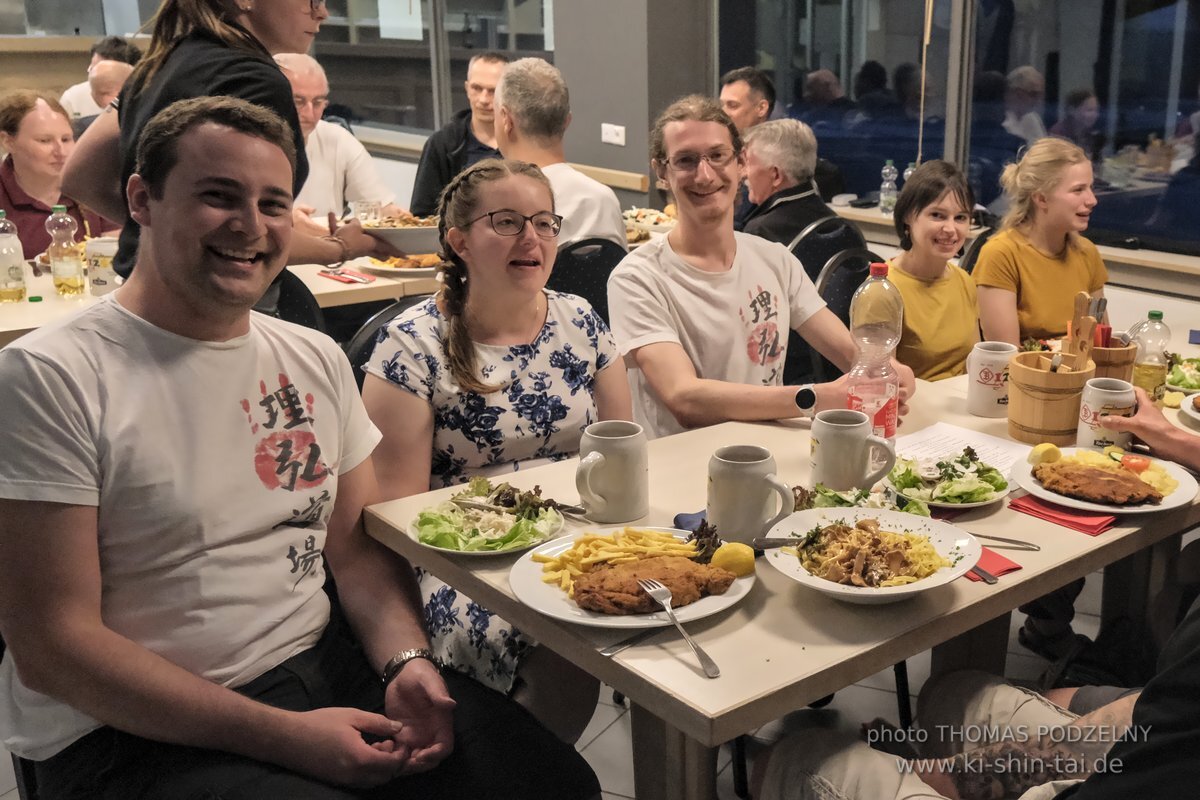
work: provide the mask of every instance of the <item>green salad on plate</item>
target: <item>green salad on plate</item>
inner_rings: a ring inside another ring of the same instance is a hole
[[[418,539],[421,543],[437,548],[463,552],[494,553],[523,549],[545,540],[562,528],[564,519],[552,501],[541,498],[537,487],[531,492],[525,492],[505,483],[494,486],[485,478],[474,478],[465,489],[453,495],[451,500],[421,511],[413,524]],[[459,504],[454,500],[463,500],[487,507],[474,507]]]
[[[990,502],[1008,491],[1008,483],[999,470],[982,462],[972,448],[966,447],[960,455],[934,459],[898,458],[887,478],[900,495],[929,503],[958,505]]]
[[[1180,361],[1174,365],[1168,375],[1166,383],[1171,386],[1186,390],[1195,390],[1200,391],[1200,358],[1189,358]]]

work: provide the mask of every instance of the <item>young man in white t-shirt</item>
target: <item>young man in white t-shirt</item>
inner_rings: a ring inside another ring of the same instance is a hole
[[[733,230],[733,207],[743,160],[741,138],[732,121],[710,97],[690,96],[675,102],[659,117],[652,135],[652,166],[677,201],[679,222],[671,233],[630,253],[614,271],[608,286],[612,330],[629,368],[635,418],[653,437],[730,420],[772,420],[812,414],[826,408],[845,407],[844,377],[825,385],[783,386],[783,366],[789,329],[794,330],[840,369],[850,368],[856,349],[845,325],[825,306],[803,268],[784,246]],[[895,363],[901,375],[901,414],[914,387],[913,371]]]
[[[585,763],[512,702],[459,676],[442,676],[428,647],[409,564],[364,534],[360,510],[377,492],[370,454],[381,436],[363,409],[347,362],[331,339],[250,310],[283,266],[291,239],[292,178],[295,160],[290,130],[275,114],[233,98],[200,98],[171,105],[145,127],[127,194],[131,215],[143,228],[137,268],[122,288],[71,318],[41,329],[0,350],[0,453],[0,629],[8,647],[0,666],[0,738],[7,749],[35,762],[40,797],[356,797],[348,787],[381,787],[423,797],[485,796],[502,779],[508,796],[593,796],[599,788]],[[339,581],[340,603],[332,606],[325,589],[325,561]],[[523,752],[539,753],[537,769],[519,764]],[[530,787],[530,777],[549,768],[557,774]]]

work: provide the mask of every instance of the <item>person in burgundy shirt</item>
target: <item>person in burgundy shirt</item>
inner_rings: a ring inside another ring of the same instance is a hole
[[[8,153],[0,167],[0,207],[16,225],[26,258],[33,258],[48,248],[51,237],[44,227],[54,205],[64,205],[78,223],[76,239],[81,240],[88,234],[97,236],[115,226],[61,193],[63,167],[75,142],[68,115],[57,100],[39,92],[20,90],[0,98],[0,144]]]

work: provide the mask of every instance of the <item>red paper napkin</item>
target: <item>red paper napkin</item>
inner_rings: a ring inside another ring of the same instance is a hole
[[[985,546],[982,550],[977,566],[997,577],[1023,568],[1021,565]],[[969,571],[964,575],[969,579],[977,582],[983,580],[977,575]]]
[[[1110,515],[1077,511],[1044,501],[1031,495],[1025,495],[1009,501],[1009,508],[1094,536],[1106,531],[1115,524],[1116,519],[1115,515]]]

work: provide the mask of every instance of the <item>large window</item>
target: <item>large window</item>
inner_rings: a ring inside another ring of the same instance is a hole
[[[343,115],[380,125],[429,131],[448,121],[453,112],[467,106],[464,84],[470,56],[483,51],[501,51],[513,58],[536,56],[552,60],[552,45],[545,33],[551,24],[551,0],[327,0],[331,16],[321,29],[313,54],[325,66],[331,81],[331,98]]]
[[[980,200],[999,212],[1003,207],[998,175],[1028,141],[1044,132],[1076,140],[1094,161],[1099,202],[1087,235],[1098,242],[1200,254],[1200,164],[1196,142],[1200,132],[1200,0],[935,0],[927,58],[923,158],[965,156],[966,170]],[[915,157],[915,132],[919,115],[907,77],[920,62],[925,0],[755,0],[755,15],[736,14],[741,0],[722,0],[720,56],[722,70],[751,63],[775,74],[784,113],[809,121],[817,132],[820,155],[842,168],[847,190],[861,195],[878,188],[883,159],[892,158],[899,169]],[[808,76],[826,69],[837,79],[846,97],[833,106]],[[954,59],[950,50],[974,53],[972,60]],[[955,29],[951,18],[972,23]],[[812,83],[813,97],[806,96],[805,86]]]

